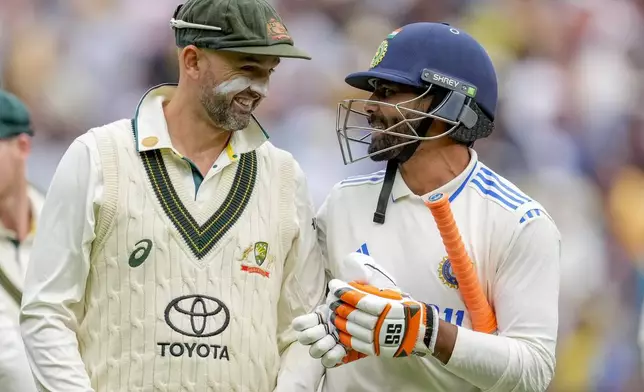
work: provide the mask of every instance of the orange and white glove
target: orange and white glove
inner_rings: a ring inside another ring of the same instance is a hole
[[[337,329],[329,320],[331,312],[328,304],[319,305],[314,312],[298,317],[293,320],[292,326],[297,332],[298,341],[303,345],[309,346],[309,352],[310,356],[316,359],[320,359],[323,367],[330,368],[365,357],[366,355],[353,350],[348,350],[340,343]]]
[[[337,299],[329,304],[331,312],[329,320],[338,331],[338,339],[344,347],[366,355],[395,358],[416,355],[424,356],[433,352],[438,329],[438,314],[432,307],[402,294],[399,290],[383,289],[354,282],[348,283],[334,278],[329,284],[330,294]]]
[[[365,357],[365,354],[346,348],[340,343],[338,331],[330,321],[331,311],[329,305],[338,300],[330,290],[325,304],[319,306],[314,312],[293,319],[292,325],[297,334],[298,340],[301,344],[309,346],[309,353],[313,358],[320,359],[325,367],[330,368]],[[376,264],[373,258],[363,254],[354,252],[347,255],[338,266],[338,277],[346,280],[375,285],[379,287],[391,287],[396,289],[396,283],[392,276],[380,266]]]

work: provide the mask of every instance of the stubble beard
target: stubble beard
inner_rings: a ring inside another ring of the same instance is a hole
[[[232,98],[225,94],[217,93],[214,78],[210,78],[209,83],[202,85],[201,89],[200,100],[203,107],[209,117],[216,127],[229,131],[236,131],[244,129],[250,124],[251,113],[243,113],[235,109]]]
[[[377,132],[373,132],[368,149],[368,154],[374,154],[369,157],[376,162],[393,160],[405,149],[406,145],[390,149],[389,151],[377,152],[406,142],[412,141],[411,139],[395,135],[396,134]],[[414,135],[409,127],[409,126],[396,119],[391,122],[398,125],[389,131],[408,135]],[[371,127],[387,129],[386,120],[372,117],[369,121]]]

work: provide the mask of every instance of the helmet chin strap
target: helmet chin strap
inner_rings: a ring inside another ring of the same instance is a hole
[[[378,200],[377,207],[373,219],[373,223],[384,224],[387,206],[393,187],[395,179],[395,175],[399,165],[405,162],[412,157],[420,144],[420,140],[416,142],[406,145],[397,156],[389,160],[387,164],[384,180]],[[418,136],[425,137],[431,126],[434,119],[430,117],[426,117],[420,122],[416,132]]]

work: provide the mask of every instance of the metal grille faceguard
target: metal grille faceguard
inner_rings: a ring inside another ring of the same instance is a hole
[[[433,85],[430,85],[424,93],[410,100],[394,104],[366,99],[347,99],[339,102],[336,119],[336,131],[343,159],[345,165],[356,162],[375,155],[420,141],[439,139],[452,133],[462,124],[471,129],[476,124],[477,116],[469,106],[473,99],[455,91],[449,91],[444,100],[428,113],[406,107],[408,105],[430,95]],[[369,115],[362,110],[365,104],[371,104],[395,108],[403,120],[386,129],[379,129],[371,127],[368,122]],[[397,144],[372,153],[366,151],[357,154],[352,148],[362,147],[363,149],[371,143],[371,138],[374,133],[383,133],[407,139]],[[427,118],[437,119],[452,126],[440,135],[420,137],[416,131],[417,124]],[[398,127],[407,126],[411,134],[401,133]]]

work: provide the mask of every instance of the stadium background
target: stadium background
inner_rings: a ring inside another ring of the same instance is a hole
[[[369,161],[345,167],[342,163],[334,131],[336,104],[342,98],[363,95],[343,84],[346,73],[367,67],[381,39],[399,26],[416,21],[444,21],[470,32],[486,46],[498,69],[501,99],[494,136],[475,144],[483,160],[543,203],[556,220],[563,236],[560,329],[557,375],[550,391],[644,391],[636,342],[644,284],[644,109],[640,107],[644,93],[644,0],[272,0],[298,44],[313,54],[313,61],[286,60],[273,76],[269,97],[256,112],[275,144],[292,152],[305,170],[317,206],[334,183],[347,176],[380,168]],[[0,73],[3,87],[23,98],[32,111],[37,132],[29,168],[30,181],[46,190],[59,158],[73,139],[89,128],[132,115],[140,96],[153,84],[176,81],[175,49],[168,21],[179,0],[1,0],[0,5]]]

